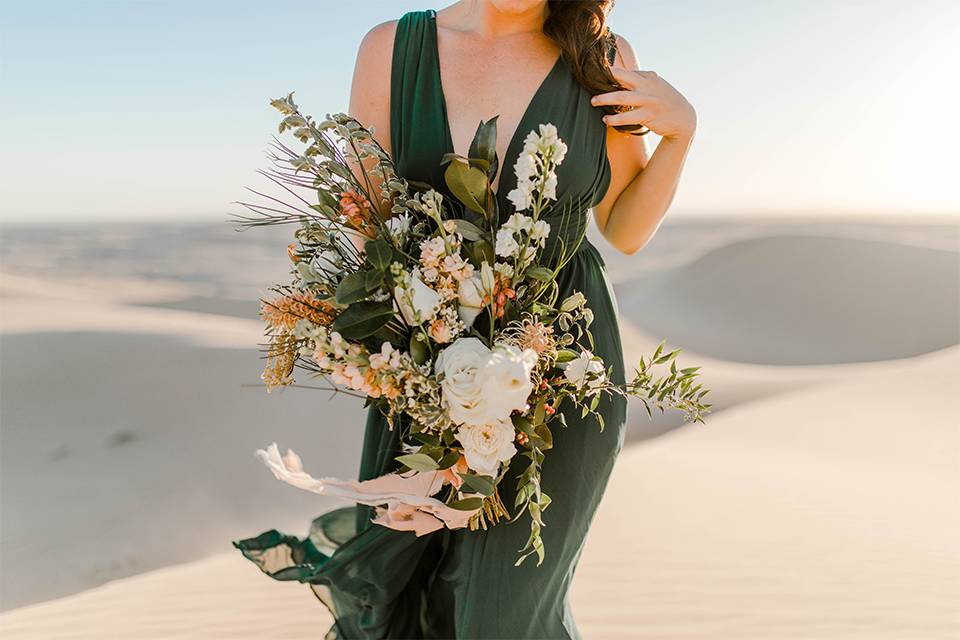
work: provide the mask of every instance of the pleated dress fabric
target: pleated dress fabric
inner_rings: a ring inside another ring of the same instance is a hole
[[[530,534],[528,515],[478,531],[444,529],[421,537],[371,524],[371,509],[360,507],[341,510],[317,518],[307,539],[273,531],[234,544],[273,578],[310,583],[337,618],[329,638],[580,638],[567,596],[583,545],[623,441],[627,401],[603,396],[598,408],[604,419],[603,430],[593,416],[582,417],[573,405],[561,405],[568,426],[553,422],[554,447],[546,452],[541,487],[554,501],[543,513],[546,526],[541,530],[547,556],[539,567],[535,554],[518,567],[514,565]],[[590,328],[594,351],[612,371],[613,382],[624,383],[624,365],[614,296],[600,253],[583,237],[591,205],[600,201],[611,181],[601,112],[590,104],[590,96],[560,59],[532,98],[502,161],[498,197],[502,224],[513,209],[505,195],[517,185],[513,167],[528,133],[542,123],[553,123],[569,150],[558,171],[557,201],[552,218],[551,247],[579,247],[559,275],[560,299],[578,291],[585,295],[596,319]],[[397,26],[393,58],[391,95],[391,146],[398,173],[406,179],[429,183],[453,200],[445,184],[441,159],[453,149],[441,81],[434,11],[406,13]],[[394,458],[402,452],[399,436],[377,409],[368,414],[359,479],[373,479],[399,468]],[[519,456],[498,488],[504,504],[512,507],[516,493],[516,479],[530,461]]]

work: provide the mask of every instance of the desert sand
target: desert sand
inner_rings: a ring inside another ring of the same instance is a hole
[[[638,257],[605,254],[618,294],[628,363],[664,340],[684,348],[680,362],[700,365],[716,406],[706,425],[680,426],[670,415],[648,422],[641,406],[632,405],[626,445],[584,551],[570,598],[585,638],[960,638],[960,248],[956,226],[741,222],[667,225]],[[120,229],[60,236],[56,264],[45,268],[34,260],[27,230],[4,248],[0,286],[2,388],[0,633],[7,638],[264,638],[322,636],[331,619],[305,586],[272,582],[229,547],[229,541],[275,527],[302,532],[315,514],[335,506],[278,482],[252,458],[252,450],[274,441],[297,450],[309,468],[351,477],[362,433],[341,429],[363,413],[353,400],[298,388],[268,395],[255,387],[260,366],[254,346],[262,335],[255,314],[256,285],[284,279],[282,262],[248,260],[236,268],[225,267],[232,255],[273,255],[258,245],[184,239],[182,232],[150,233],[153,262],[115,252],[109,270],[92,264],[89,247],[136,244],[138,232]],[[203,266],[204,278],[185,277],[182,263]],[[179,261],[162,262],[178,246]]]

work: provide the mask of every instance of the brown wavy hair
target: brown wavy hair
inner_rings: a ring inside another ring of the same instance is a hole
[[[606,25],[606,19],[616,0],[548,0],[549,14],[543,26],[543,33],[559,47],[565,62],[581,85],[592,95],[627,89],[615,80],[609,69],[617,48],[615,36]],[[647,129],[639,125],[615,126],[618,131],[640,135],[647,133]],[[606,105],[600,108],[608,115],[628,111],[629,107]]]

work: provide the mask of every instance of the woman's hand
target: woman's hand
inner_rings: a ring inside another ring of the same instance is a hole
[[[608,126],[637,125],[645,126],[656,134],[671,140],[689,140],[693,138],[697,124],[697,115],[691,104],[675,88],[652,71],[640,71],[610,66],[611,73],[627,90],[616,91],[597,95],[592,98],[592,104],[596,106],[607,105],[622,105],[633,107],[630,111],[604,116],[603,120]]]

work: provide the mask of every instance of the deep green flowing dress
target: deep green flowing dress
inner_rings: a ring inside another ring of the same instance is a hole
[[[443,529],[421,537],[370,523],[372,510],[364,507],[344,509],[316,518],[306,539],[273,530],[234,544],[273,578],[309,583],[337,618],[329,638],[580,638],[567,596],[584,543],[623,441],[626,400],[604,396],[599,406],[605,425],[602,430],[594,417],[580,418],[580,410],[562,405],[568,427],[553,426],[554,447],[546,452],[541,487],[554,501],[544,513],[545,561],[538,567],[535,554],[518,567],[514,565],[529,536],[529,515],[477,531]],[[546,252],[562,241],[568,248],[585,234],[589,207],[601,199],[611,180],[601,111],[591,106],[589,93],[578,83],[563,61],[559,59],[532,99],[502,160],[498,197],[502,223],[513,209],[505,195],[517,185],[513,169],[527,133],[542,123],[553,123],[569,150],[558,170],[557,211],[574,209],[572,217],[547,219],[553,227]],[[430,183],[452,199],[445,186],[441,158],[453,149],[441,82],[434,11],[408,13],[398,22],[393,57],[391,97],[391,145],[398,173],[406,179]],[[603,262],[595,247],[585,239],[559,275],[560,300],[576,291],[584,293],[596,319],[591,327],[595,351],[612,370],[612,381],[624,383],[624,367],[615,299]],[[390,430],[384,417],[375,408],[368,414],[359,478],[365,481],[396,470],[400,446],[397,430]],[[498,487],[505,505],[513,506],[518,475],[526,466],[520,457]]]

